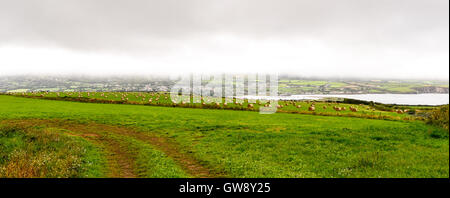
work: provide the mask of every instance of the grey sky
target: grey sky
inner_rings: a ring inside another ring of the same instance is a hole
[[[449,0],[256,0],[113,0],[14,0],[0,0],[0,74],[33,73],[97,73],[101,74],[140,73],[230,72],[276,72],[312,76],[426,78],[448,79],[449,63]]]

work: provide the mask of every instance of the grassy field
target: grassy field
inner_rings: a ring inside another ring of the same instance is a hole
[[[349,104],[328,102],[296,101],[279,101],[278,104],[268,104],[269,101],[260,100],[254,101],[243,100],[237,101],[236,99],[228,101],[222,100],[219,103],[211,97],[203,97],[192,100],[192,104],[173,103],[169,93],[156,93],[134,92],[36,92],[30,93],[12,93],[12,95],[24,97],[43,98],[47,99],[75,101],[92,102],[131,104],[162,106],[174,106],[183,107],[204,108],[242,110],[257,111],[266,105],[278,106],[278,112],[322,115],[343,116],[359,117],[379,119],[404,120],[412,119],[414,117],[405,112],[400,113],[394,109],[389,111],[385,110],[379,110],[372,106],[361,104]],[[406,110],[417,109],[414,107],[408,107],[404,106],[397,110]],[[314,105],[316,110],[312,111],[308,108]],[[354,107],[357,111],[352,111],[350,107]],[[251,109],[248,104],[252,105]]]
[[[66,135],[60,135],[52,129],[32,128],[25,129],[21,127],[6,125],[0,125],[0,177],[104,177],[105,173],[102,168],[105,167],[105,161],[98,148],[82,138]]]
[[[410,177],[449,177],[449,134],[448,130],[425,124],[419,121],[395,121],[346,117],[280,113],[269,115],[262,115],[253,111],[234,111],[218,109],[181,108],[119,104],[102,104],[34,99],[0,95],[0,177],[200,177]],[[22,174],[22,170],[32,169],[29,174]],[[27,161],[36,161],[37,167]],[[68,170],[58,172],[52,170]]]

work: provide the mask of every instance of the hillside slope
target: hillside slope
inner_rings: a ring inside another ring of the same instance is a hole
[[[415,121],[391,121],[341,117],[286,114],[261,115],[256,112],[162,107],[130,105],[98,104],[32,99],[7,96],[0,96],[0,119],[3,124],[17,122],[21,120],[29,123],[30,120],[58,120],[82,126],[92,124],[131,129],[133,134],[118,134],[111,130],[93,129],[92,133],[98,133],[118,143],[131,145],[123,147],[125,152],[135,149],[141,149],[140,156],[131,156],[139,167],[148,167],[140,177],[208,177],[212,176],[227,177],[378,177],[449,177],[449,142],[448,131]],[[159,137],[170,142],[165,146],[177,148],[171,150],[158,143],[139,137],[138,133],[151,137]],[[192,160],[193,165],[201,167],[197,171],[207,170],[209,175],[202,174],[196,175],[187,168],[189,162],[183,162],[183,158]],[[78,131],[63,124],[61,129]],[[52,125],[34,124],[46,128]],[[172,174],[151,174],[168,172]],[[155,163],[151,166],[144,164]]]

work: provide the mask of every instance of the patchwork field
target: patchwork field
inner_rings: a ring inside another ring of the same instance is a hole
[[[348,93],[346,94],[367,93],[395,93],[399,94],[430,93],[448,93],[448,82],[440,81],[416,81],[412,80],[408,81],[388,80],[373,80],[369,81],[353,80],[312,80],[290,79],[283,79],[279,81],[280,92],[284,94],[291,94],[295,95],[302,94],[341,94]]]
[[[179,108],[170,106],[86,103],[37,99],[0,95],[0,177],[193,177],[343,177],[449,177],[449,134],[448,129],[427,125],[423,122],[409,119],[385,120],[350,117],[279,113],[268,115],[262,115],[254,111],[235,111],[223,109]],[[129,95],[128,101],[149,102],[150,97],[143,96]],[[332,106],[352,106],[348,104],[333,104],[325,110],[321,106],[329,104],[316,103],[317,110],[333,112]],[[374,110],[390,116],[410,116],[406,114]],[[110,93],[108,100],[122,100],[122,96],[117,93]],[[360,111],[351,113],[372,112],[369,106],[358,106]],[[306,107],[311,104],[290,104],[282,109],[286,111],[299,105]],[[94,97],[104,98],[105,93],[95,93]],[[74,93],[73,98],[78,98],[78,93]]]

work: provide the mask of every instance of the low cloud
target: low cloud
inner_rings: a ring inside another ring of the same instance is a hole
[[[171,0],[152,0],[118,1],[98,0],[89,1],[69,0],[64,1],[52,0],[0,1],[0,48],[6,49],[19,48],[29,51],[68,51],[67,61],[81,54],[98,57],[97,66],[87,63],[75,68],[65,70],[74,71],[84,67],[88,68],[99,67],[95,70],[109,70],[101,61],[102,57],[111,55],[120,59],[137,59],[123,64],[131,64],[142,61],[142,66],[137,67],[146,72],[158,71],[170,73],[174,69],[166,71],[160,68],[175,68],[175,71],[202,70],[222,72],[225,63],[232,69],[272,71],[274,67],[288,73],[295,72],[301,75],[384,76],[400,77],[407,76],[437,78],[448,78],[449,20],[449,0],[343,0],[339,1],[327,0],[304,1],[294,0],[191,0],[187,1]],[[62,71],[61,67],[51,66],[51,61],[43,59],[36,63],[44,70]],[[15,63],[0,60],[0,65],[14,65]],[[21,67],[25,68],[30,63],[24,62]],[[6,70],[2,68],[2,73],[13,73]]]

